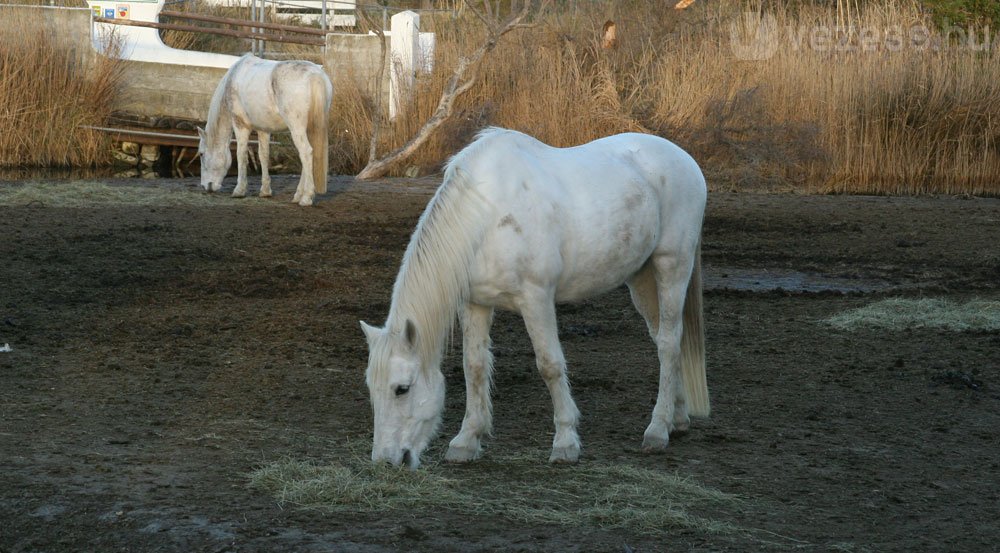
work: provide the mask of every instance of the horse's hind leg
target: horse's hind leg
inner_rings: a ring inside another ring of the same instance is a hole
[[[659,303],[657,293],[655,268],[652,261],[648,261],[627,283],[632,300],[637,310],[644,319],[650,336],[655,342],[658,331],[659,321]]]
[[[537,367],[549,390],[553,404],[555,431],[550,461],[556,463],[574,463],[578,460],[581,446],[577,431],[580,414],[576,405],[571,396],[564,355],[558,339],[558,332],[553,294],[538,289],[535,294],[526,292],[518,306],[524,319],[527,331],[532,342],[536,358]]]
[[[312,157],[313,153],[305,127],[294,126],[290,126],[291,135],[294,143],[299,153],[300,161],[302,166],[300,180],[295,194],[292,201],[297,203],[301,206],[312,206],[315,192],[312,174],[313,161]]]
[[[656,279],[656,270],[653,262],[649,261],[643,268],[627,282],[631,297],[637,310],[644,319],[650,336],[654,343],[658,342],[659,322],[659,300]],[[690,419],[687,413],[685,398],[679,387],[675,400],[675,408],[671,433],[684,433],[690,428]]]
[[[244,128],[234,127],[235,134],[237,142],[237,154],[238,174],[237,185],[232,194],[233,197],[245,197],[247,190],[247,168],[248,146],[251,128]]]
[[[493,308],[468,303],[460,314],[463,332],[463,356],[466,387],[466,411],[461,430],[450,443],[445,459],[450,462],[466,462],[478,458],[481,451],[481,438],[491,432],[492,424],[492,409],[490,393],[493,365],[493,358],[491,353],[489,332],[493,316]]]
[[[261,182],[260,197],[272,197],[271,182],[269,171],[269,147],[270,133],[257,130],[258,144],[258,156],[260,160],[262,173]]]
[[[657,292],[659,321],[655,337],[660,365],[660,373],[658,394],[651,421],[644,434],[643,449],[647,451],[663,450],[668,446],[670,429],[684,430],[689,425],[686,404],[683,399],[683,385],[680,367],[680,344],[682,333],[682,316],[687,287],[692,267],[691,261],[675,255],[661,255],[654,258],[655,276]]]

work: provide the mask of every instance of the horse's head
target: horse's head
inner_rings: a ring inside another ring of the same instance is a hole
[[[387,461],[395,465],[406,464],[413,470],[419,466],[421,454],[438,430],[444,405],[445,391],[444,377],[438,367],[423,366],[417,345],[417,328],[408,319],[402,329],[374,328],[361,321],[369,346],[369,362],[366,375],[374,417],[372,461]]]
[[[201,160],[201,185],[206,191],[211,192],[219,191],[222,187],[222,181],[228,172],[232,162],[232,157],[228,142],[222,145],[211,144],[204,129],[197,127],[200,136],[198,154]]]

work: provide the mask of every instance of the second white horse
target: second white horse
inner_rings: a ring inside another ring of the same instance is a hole
[[[272,195],[268,170],[270,133],[288,130],[298,151],[302,167],[301,177],[292,201],[304,206],[312,205],[316,193],[326,193],[328,156],[328,117],[333,91],[331,83],[321,66],[305,61],[269,61],[246,54],[231,67],[220,82],[212,98],[205,129],[198,128],[200,137],[199,152],[201,159],[201,185],[209,192],[219,191],[231,165],[230,140],[235,132],[237,143],[238,177],[233,197],[244,197],[247,191],[247,151],[251,131],[257,130],[259,143],[258,152],[262,170],[261,197]]]

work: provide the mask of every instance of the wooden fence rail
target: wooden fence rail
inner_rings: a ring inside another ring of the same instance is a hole
[[[247,20],[231,18],[219,16],[165,10],[160,12],[160,17],[167,17],[232,25],[236,26],[258,28],[292,32],[297,33],[320,36],[325,36],[326,32],[321,29],[301,26],[275,23],[257,22]]]
[[[217,35],[277,42],[321,46],[325,45],[325,39],[309,36],[295,36],[283,34],[254,33],[249,31],[215,28],[192,25],[170,24],[123,19],[115,19],[94,17],[93,22],[160,29],[193,32],[203,32]],[[236,23],[230,24],[248,27],[273,28],[272,26],[278,24],[266,24],[240,20],[232,20]]]

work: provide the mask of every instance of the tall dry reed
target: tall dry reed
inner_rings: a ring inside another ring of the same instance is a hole
[[[664,10],[659,3],[635,1],[576,3],[540,16],[533,27],[511,35],[487,59],[476,87],[457,105],[458,116],[411,160],[411,164],[431,171],[469,140],[475,130],[489,123],[522,130],[554,145],[567,146],[616,132],[635,130],[657,133],[680,143],[702,162],[714,188],[870,193],[949,193],[1000,194],[1000,39],[983,48],[984,30],[974,29],[973,47],[954,29],[938,29],[916,1],[813,3],[698,2],[686,11]],[[412,102],[383,135],[383,150],[399,145],[429,116],[459,53],[469,51],[481,38],[475,18],[463,14],[432,20],[439,39],[434,74],[419,79]],[[338,103],[348,115],[334,115],[335,143],[344,155],[339,170],[352,173],[365,163],[370,120],[372,97],[347,80],[338,86]],[[758,31],[763,20],[770,30],[758,59],[747,59],[738,42]],[[608,18],[618,23],[618,48],[600,49],[600,30]]]
[[[700,160],[714,189],[773,190],[867,193],[962,193],[1000,195],[1000,36],[986,37],[984,29],[940,29],[916,0],[816,2],[699,1],[683,12],[664,8],[661,2],[622,0],[615,2],[570,2],[539,15],[530,27],[508,35],[486,59],[475,87],[456,104],[456,115],[395,174],[435,171],[483,126],[498,125],[521,130],[554,145],[567,146],[623,131],[651,132],[678,142]],[[42,47],[48,40],[22,41],[34,24],[4,15],[0,29],[0,89],[8,100],[0,109],[0,128],[15,129],[0,140],[0,164],[88,164],[104,156],[96,138],[73,130],[107,113],[118,77],[113,64],[105,64],[85,75],[56,49]],[[433,74],[421,76],[400,115],[384,126],[379,147],[383,153],[404,143],[431,114],[459,56],[474,49],[483,38],[482,26],[469,11],[423,16],[423,27],[438,34]],[[370,88],[349,74],[335,76],[335,97],[331,117],[331,170],[353,174],[365,166],[377,103]],[[608,19],[617,23],[618,47],[601,49],[601,29]],[[312,59],[317,53],[301,47],[284,53]],[[763,36],[765,40],[748,53],[740,44]],[[215,49],[241,50],[241,43],[213,43]],[[194,4],[192,11],[211,10]]]
[[[120,63],[98,56],[89,57],[81,48],[68,41],[51,25],[49,8],[0,8],[0,99],[0,166],[91,166],[109,161],[110,151],[108,139],[101,133],[82,128],[86,126],[100,126],[105,123],[115,104],[121,76]]]

